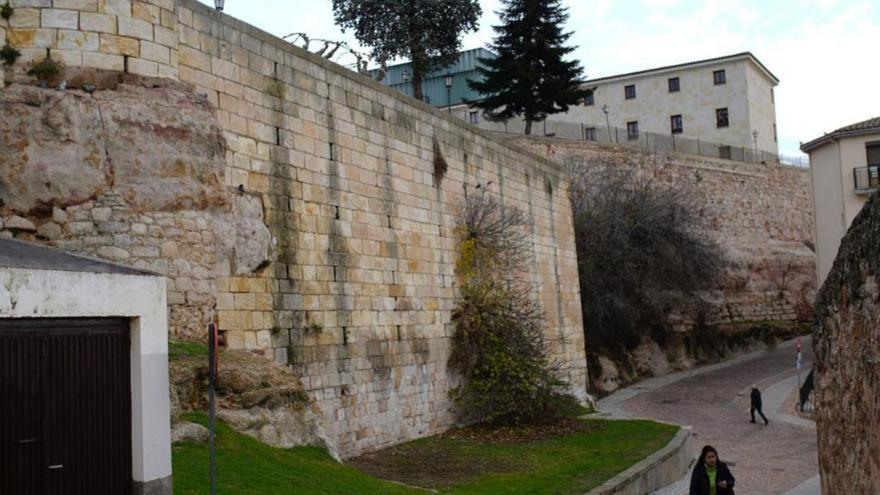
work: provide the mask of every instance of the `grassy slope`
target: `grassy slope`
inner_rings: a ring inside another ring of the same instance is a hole
[[[476,453],[503,459],[517,460],[525,465],[523,469],[505,473],[483,475],[475,480],[451,487],[447,492],[461,495],[470,494],[581,494],[599,485],[667,444],[677,432],[677,428],[648,421],[608,421],[606,429],[524,445],[474,445]]]
[[[453,494],[580,494],[600,484],[666,444],[676,432],[677,428],[646,421],[611,421],[601,430],[527,444],[467,444],[451,446],[466,455],[490,456],[518,467],[510,472],[484,475],[441,490]],[[233,431],[221,423],[218,427],[218,485],[220,494],[278,494],[295,493],[304,495],[387,494],[420,494],[426,492],[379,480],[333,461],[325,452],[314,448],[276,449]],[[183,443],[173,446],[175,494],[203,494],[208,486],[208,444]],[[424,439],[410,443],[414,453],[418,451],[420,442],[431,441]],[[204,416],[191,418],[204,424]]]
[[[217,446],[218,484],[218,493],[232,495],[260,494],[335,495],[385,494],[392,495],[422,494],[427,493],[370,477],[353,469],[339,464],[321,449],[305,447],[286,450],[274,448],[232,430],[226,425],[218,422]],[[173,446],[173,470],[174,494],[204,495],[209,487],[209,456],[207,443],[184,442]],[[191,416],[187,418],[207,425],[205,416]]]

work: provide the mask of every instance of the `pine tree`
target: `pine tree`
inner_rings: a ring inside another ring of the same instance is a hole
[[[497,58],[479,58],[482,65],[478,70],[483,80],[469,80],[469,86],[483,95],[483,100],[470,104],[481,109],[489,119],[499,121],[521,116],[526,120],[525,134],[530,134],[533,122],[544,120],[548,115],[567,111],[569,107],[582,101],[589,91],[583,87],[582,74],[583,70],[578,61],[567,61],[562,59],[575,49],[563,45],[573,33],[563,32],[562,27],[568,17],[566,9],[560,5],[560,0],[503,0],[504,10],[500,13],[501,25],[493,26],[496,35],[490,48],[497,54]]]

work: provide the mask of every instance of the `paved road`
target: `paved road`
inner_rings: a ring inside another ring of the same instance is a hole
[[[795,356],[793,341],[774,349],[752,354],[729,362],[649,380],[600,401],[599,409],[614,416],[650,418],[693,426],[695,454],[706,444],[713,445],[719,452],[721,459],[728,464],[737,480],[737,493],[753,495],[777,495],[796,489],[791,493],[818,494],[816,487],[818,468],[816,434],[811,422],[792,416],[783,404],[797,385],[797,372],[794,368]],[[769,427],[758,418],[756,425],[749,422],[749,394],[751,384],[757,384],[764,393],[765,411],[770,421]],[[802,379],[810,368],[812,356],[809,342],[805,339]],[[679,484],[663,492],[678,495],[688,488]]]

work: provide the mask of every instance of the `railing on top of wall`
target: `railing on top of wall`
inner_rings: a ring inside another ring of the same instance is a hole
[[[807,168],[810,162],[805,158],[787,156],[751,148],[732,146],[721,143],[684,137],[673,134],[668,135],[642,131],[630,132],[626,129],[602,126],[595,126],[566,122],[545,121],[533,123],[532,134],[542,136],[612,144],[636,148],[653,152],[679,152],[702,156],[756,163],[778,163]],[[521,121],[494,122],[485,120],[480,115],[474,123],[474,116],[470,114],[464,115],[458,114],[486,130],[523,135],[525,123]]]

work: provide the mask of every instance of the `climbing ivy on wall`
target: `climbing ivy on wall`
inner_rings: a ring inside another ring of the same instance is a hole
[[[518,209],[504,205],[483,187],[466,192],[460,220],[456,231],[460,241],[456,272],[460,285],[461,296],[454,309],[452,317],[455,329],[449,366],[463,375],[464,384],[453,390],[452,395],[462,415],[471,420],[500,424],[516,424],[555,419],[570,411],[577,401],[565,392],[568,384],[560,378],[558,366],[548,360],[544,335],[544,316],[538,303],[533,300],[528,268],[533,259],[527,217]]]

